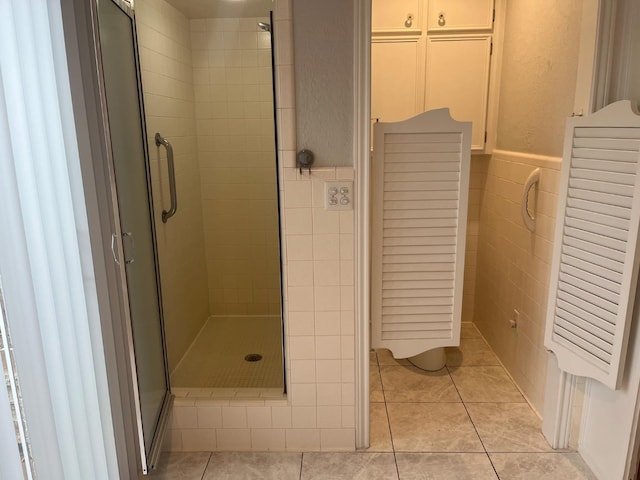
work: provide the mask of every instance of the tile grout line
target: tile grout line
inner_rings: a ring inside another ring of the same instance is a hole
[[[456,391],[460,397],[463,407],[472,425],[481,444],[485,454],[490,463],[493,470],[498,480],[500,479],[499,475],[487,450],[483,440],[479,433],[477,428],[470,414],[466,404],[452,376],[450,371],[449,366],[445,365],[447,372]]]
[[[212,458],[213,452],[209,452],[209,456],[207,460],[207,462],[205,468],[201,477],[201,480],[204,480],[208,468]]]
[[[299,480],[302,480],[303,461],[304,457],[304,452],[301,452],[300,459],[300,465],[299,476]]]
[[[394,461],[395,466],[396,470],[397,478],[400,479],[399,469],[397,459],[395,445],[393,440],[393,436],[390,425],[390,421],[387,404],[387,400],[386,398],[384,384],[382,381],[382,377],[380,369],[380,365],[378,359],[377,352],[374,350],[376,358],[376,364],[380,378],[380,380],[384,402],[386,416],[387,418],[387,426],[389,433]]]

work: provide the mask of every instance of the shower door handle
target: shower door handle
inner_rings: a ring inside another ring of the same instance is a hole
[[[164,224],[165,222],[176,213],[177,207],[177,201],[176,186],[175,173],[173,149],[171,143],[163,137],[160,133],[155,133],[155,140],[156,146],[164,146],[167,152],[167,160],[169,179],[170,196],[171,204],[169,211],[163,210],[162,213],[162,220]]]

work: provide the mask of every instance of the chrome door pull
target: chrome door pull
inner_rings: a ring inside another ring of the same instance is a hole
[[[124,257],[125,259],[124,264],[127,265],[132,264],[135,260],[135,244],[134,237],[132,232],[123,232],[122,235],[123,241],[122,245]],[[118,236],[118,234],[113,233],[111,237],[111,249],[114,260],[116,264],[120,265],[121,262],[116,251],[116,243]],[[131,246],[131,252],[132,254],[130,259],[126,259],[127,255],[125,249],[125,245],[124,240],[129,239]]]
[[[164,224],[165,222],[176,213],[177,207],[177,202],[176,185],[173,149],[171,143],[158,132],[155,135],[155,140],[156,146],[164,146],[167,151],[167,159],[169,180],[171,207],[168,211],[164,210],[162,212],[162,220]]]
[[[120,265],[120,261],[116,252],[116,240],[118,235],[114,233],[111,237],[111,249],[114,260],[116,264]]]

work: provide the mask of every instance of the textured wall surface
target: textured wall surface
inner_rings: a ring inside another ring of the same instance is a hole
[[[507,8],[499,106],[497,148],[504,150],[554,156],[561,156],[564,133],[564,121],[573,112],[582,10],[582,0],[570,0],[559,2],[548,0],[509,0]]]
[[[281,306],[278,208],[274,132],[273,89],[271,67],[271,33],[259,30],[257,21],[269,22],[269,18],[225,18],[221,19],[195,19],[190,21],[196,120],[201,181],[210,310],[211,315],[279,315]]]
[[[151,167],[160,268],[169,368],[170,372],[182,357],[209,315],[209,310],[200,189],[200,172],[197,156],[189,23],[183,15],[163,0],[136,0],[136,13]],[[155,132],[159,132],[173,144],[178,198],[178,212],[166,224],[161,221],[161,211],[170,207],[165,148],[156,148],[154,140]]]
[[[304,148],[312,150],[315,155],[315,166],[338,166],[353,165],[353,96],[354,92],[353,79],[353,2],[340,0],[296,0],[293,6],[294,23],[295,67],[296,88],[297,144],[298,150]]]

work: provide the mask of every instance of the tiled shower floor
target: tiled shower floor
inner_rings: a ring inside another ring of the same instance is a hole
[[[481,480],[578,480],[595,478],[578,454],[571,451],[553,451],[540,432],[540,421],[500,365],[495,356],[472,324],[465,324],[460,349],[449,349],[447,367],[437,372],[425,372],[417,369],[404,360],[395,361],[387,350],[379,350],[370,354],[371,384],[370,448],[366,451],[351,453],[270,453],[248,452],[165,453],[159,468],[151,477],[157,479],[223,479],[378,480],[394,479]]]
[[[283,388],[281,322],[278,316],[262,316],[250,317],[240,316],[238,317],[210,317],[187,353],[171,376],[171,384],[174,389],[244,388]],[[254,362],[245,361],[245,356],[254,353],[262,355],[262,360]]]

